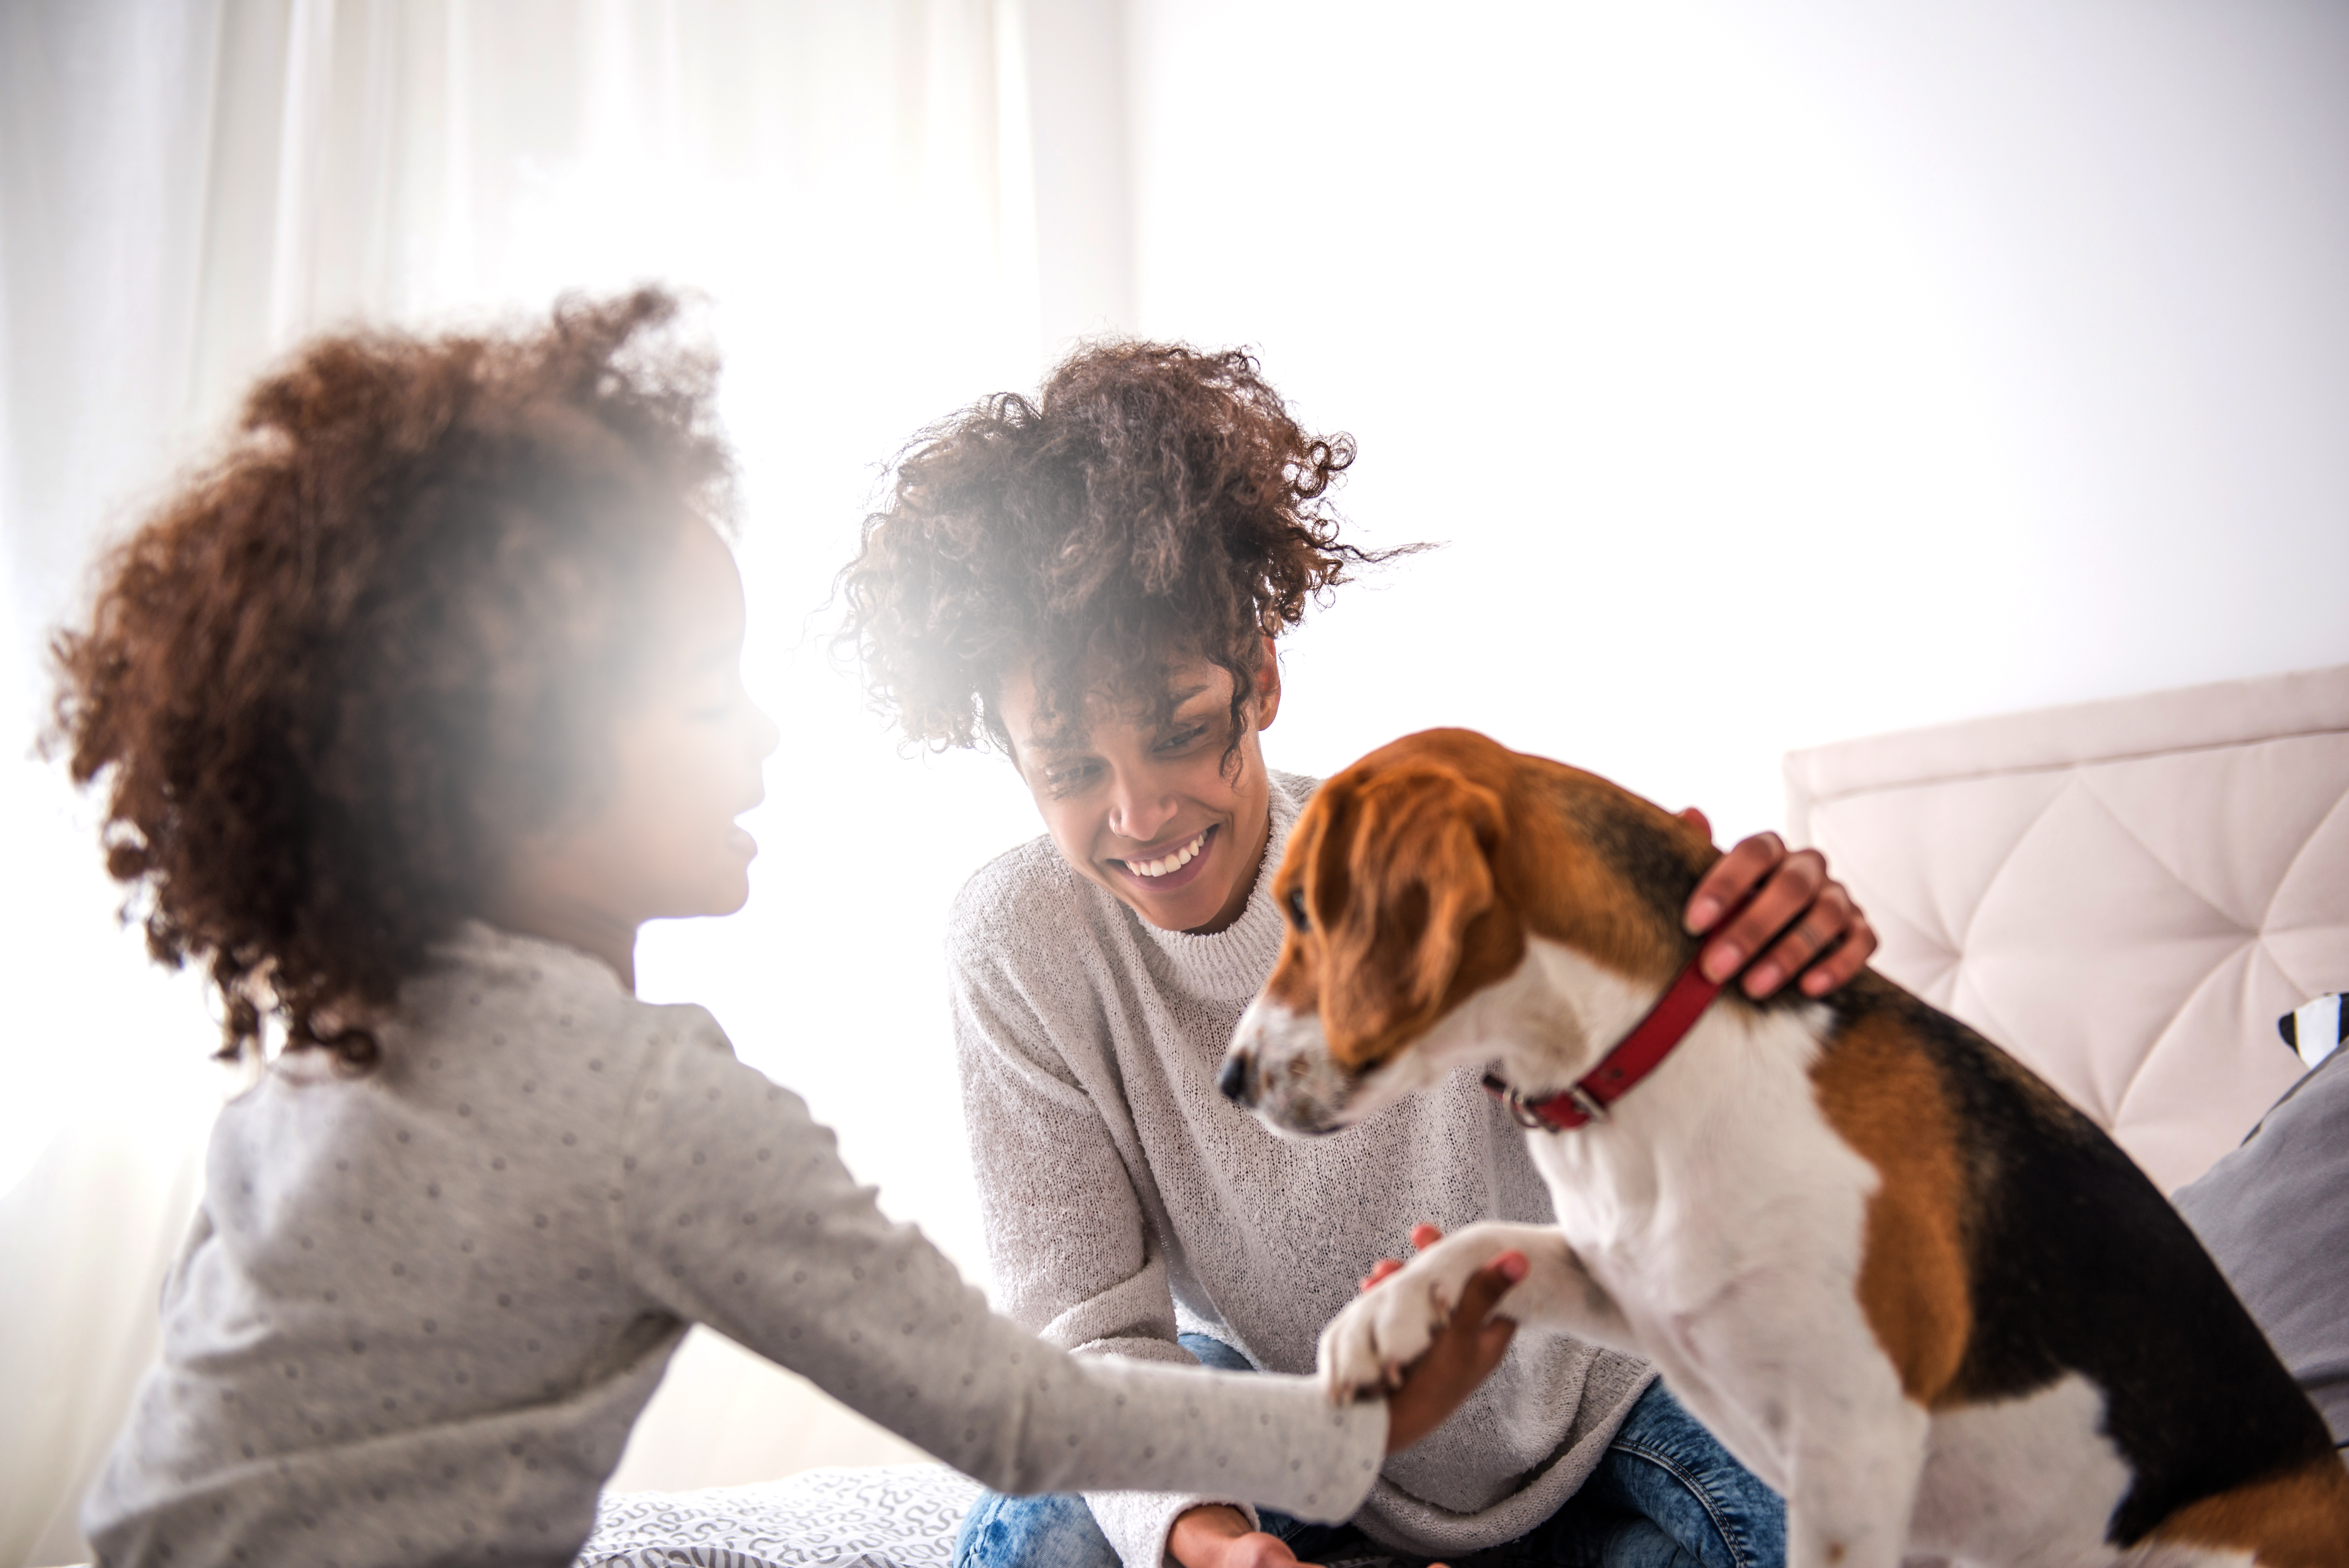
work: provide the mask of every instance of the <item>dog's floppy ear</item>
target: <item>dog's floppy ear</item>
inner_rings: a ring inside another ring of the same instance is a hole
[[[1495,903],[1490,853],[1503,824],[1503,804],[1495,791],[1442,766],[1415,766],[1371,775],[1343,801],[1342,820],[1330,821],[1312,866],[1315,908],[1328,911],[1320,999],[1324,1032],[1332,1056],[1351,1068],[1368,1065],[1432,1020],[1461,964],[1468,926]]]

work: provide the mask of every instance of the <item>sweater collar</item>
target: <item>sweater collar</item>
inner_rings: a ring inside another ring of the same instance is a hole
[[[1262,986],[1276,963],[1286,925],[1270,895],[1270,885],[1292,827],[1319,780],[1275,771],[1269,774],[1270,831],[1264,857],[1241,916],[1223,932],[1204,935],[1167,931],[1151,924],[1121,904],[1126,917],[1160,949],[1185,990],[1206,1000],[1247,1001]]]
[[[484,977],[505,981],[535,984],[551,979],[558,985],[575,992],[631,994],[605,962],[580,950],[560,943],[497,927],[477,919],[465,919],[432,950],[439,963]]]

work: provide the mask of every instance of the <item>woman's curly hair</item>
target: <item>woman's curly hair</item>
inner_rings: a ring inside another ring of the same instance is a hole
[[[1031,659],[1040,709],[1045,716],[1079,714],[1091,688],[1123,700],[1149,700],[1167,658],[1202,656],[1231,673],[1234,745],[1263,655],[1262,640],[1299,624],[1307,605],[1361,565],[1401,552],[1370,552],[1341,542],[1328,492],[1355,457],[1350,437],[1310,435],[1291,417],[1248,353],[1117,341],[1081,349],[1057,368],[1036,400],[999,393],[919,435],[898,459],[885,507],[866,519],[860,552],[838,578],[847,614],[836,642],[856,650],[874,699],[912,740],[942,747],[972,747],[982,734],[1009,746],[996,698],[999,681]]]
[[[647,289],[603,303],[566,300],[537,331],[423,338],[369,331],[315,340],[252,389],[226,452],[180,487],[107,562],[89,622],[54,637],[57,727],[78,784],[104,781],[107,861],[159,962],[203,961],[225,1000],[223,1057],[255,1048],[265,1016],[282,1020],[288,1046],[332,1045],[355,1067],[375,1059],[367,1018],[465,918],[484,913],[516,840],[588,803],[598,787],[603,728],[647,637],[641,580],[660,566],[689,517],[730,525],[732,463],[709,416],[715,364],[665,331],[678,309],[667,294]]]

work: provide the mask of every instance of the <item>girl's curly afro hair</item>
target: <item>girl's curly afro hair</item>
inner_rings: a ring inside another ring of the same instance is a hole
[[[885,507],[866,519],[860,552],[838,579],[847,614],[837,641],[856,649],[875,700],[912,740],[942,747],[971,747],[982,734],[1009,746],[995,696],[1005,676],[1030,660],[1044,715],[1078,715],[1092,690],[1127,701],[1150,701],[1168,658],[1205,657],[1232,674],[1234,741],[1263,655],[1262,639],[1297,624],[1309,602],[1386,554],[1342,543],[1327,493],[1354,459],[1350,437],[1309,435],[1291,417],[1247,353],[1118,341],[1082,349],[1057,368],[1035,401],[1009,393],[994,396],[918,436],[898,460]]]
[[[649,289],[605,303],[566,302],[535,332],[434,338],[364,332],[316,340],[252,389],[224,455],[181,486],[109,560],[88,625],[56,635],[57,726],[78,784],[104,780],[108,861],[160,962],[203,961],[225,999],[223,1056],[254,1047],[264,1015],[282,1019],[289,1046],[332,1044],[358,1067],[377,1051],[365,1020],[463,919],[484,913],[515,841],[594,796],[605,724],[644,640],[641,581],[662,564],[688,518],[730,522],[730,459],[709,417],[715,366],[663,333],[676,302]]]

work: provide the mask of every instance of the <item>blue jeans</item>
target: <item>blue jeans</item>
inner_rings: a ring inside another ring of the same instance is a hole
[[[1784,1568],[1785,1511],[1779,1497],[1747,1471],[1657,1382],[1637,1399],[1606,1453],[1578,1492],[1547,1521],[1516,1541],[1454,1560],[1456,1568]],[[984,1493],[965,1520],[954,1551],[953,1568],[1119,1568],[1118,1559],[1081,1497],[1071,1493],[1015,1497]],[[1350,1525],[1319,1525],[1259,1509],[1262,1529],[1279,1537],[1306,1563],[1392,1555]],[[1234,1371],[1253,1370],[1238,1351],[1207,1336],[1182,1335],[1181,1344],[1207,1367]]]

